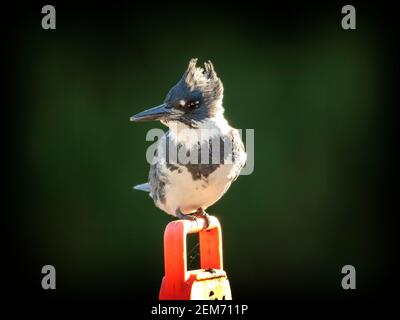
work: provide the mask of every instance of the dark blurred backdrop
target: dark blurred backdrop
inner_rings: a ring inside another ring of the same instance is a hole
[[[146,108],[160,103],[171,86],[180,78],[190,58],[198,57],[200,62],[211,59],[224,84],[226,117],[235,128],[255,128],[255,172],[249,176],[241,176],[228,192],[209,212],[221,220],[223,231],[225,268],[230,278],[233,296],[237,299],[338,298],[385,296],[395,252],[393,218],[383,202],[388,186],[391,133],[392,81],[394,32],[388,15],[391,9],[356,4],[357,30],[344,31],[340,26],[342,2],[327,5],[297,4],[257,6],[183,2],[165,5],[70,4],[66,6],[56,3],[57,30],[47,32],[41,28],[41,4],[22,7],[9,19],[4,52],[7,99],[11,112],[7,122],[14,138],[11,150],[16,176],[10,181],[8,190],[16,196],[6,216],[9,239],[10,263],[19,276],[11,280],[12,293],[24,297],[156,299],[163,274],[163,230],[171,218],[157,208],[146,194],[132,190],[132,186],[146,181],[148,172],[145,135],[150,128],[163,126],[157,123],[132,124],[128,120],[130,116]],[[57,271],[57,290],[44,292],[40,286],[41,266],[53,264]],[[355,265],[357,272],[357,291],[344,291],[341,287],[341,267],[347,264]]]

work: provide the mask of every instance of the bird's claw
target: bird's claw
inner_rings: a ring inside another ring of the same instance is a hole
[[[207,229],[210,225],[211,221],[210,220],[210,216],[201,208],[199,208],[194,215],[198,215],[196,216],[203,218],[205,220],[205,224],[204,229]]]
[[[177,209],[176,212],[176,217],[180,219],[193,221],[197,221],[198,219],[197,217],[191,214],[184,214],[179,210],[181,209]]]
[[[199,208],[195,213],[189,214],[184,214],[179,210],[180,209],[176,210],[176,217],[180,219],[195,221],[197,222],[198,220],[198,218],[202,218],[205,220],[205,224],[204,229],[207,229],[210,225],[211,221],[210,220],[210,216],[201,208]]]
[[[212,268],[208,268],[210,269],[205,269],[206,272],[210,272],[211,274],[215,274],[216,272],[216,270]]]

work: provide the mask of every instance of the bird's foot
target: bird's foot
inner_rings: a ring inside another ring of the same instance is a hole
[[[183,214],[180,210],[179,208],[178,208],[175,213],[176,213],[176,217],[180,219],[188,220],[193,221],[197,221],[197,217],[191,214]]]
[[[196,212],[192,215],[195,215],[204,219],[205,221],[205,225],[204,229],[207,229],[210,225],[211,221],[210,220],[210,216],[205,212],[203,208],[198,208]]]
[[[180,209],[177,209],[176,212],[176,217],[180,219],[195,221],[199,220],[198,219],[198,218],[202,218],[205,220],[205,224],[204,229],[206,229],[210,226],[211,220],[210,222],[210,217],[202,208],[198,208],[197,211],[191,214],[183,214]]]

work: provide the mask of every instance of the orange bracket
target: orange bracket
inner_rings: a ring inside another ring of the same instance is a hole
[[[210,223],[207,229],[204,229],[206,223],[202,218],[196,221],[182,220],[171,221],[167,226],[164,235],[164,251],[165,275],[163,278],[159,295],[159,300],[207,300],[224,299],[228,300],[232,299],[229,282],[226,274],[223,268],[221,227],[217,218],[210,215]],[[200,251],[200,265],[201,269],[188,271],[187,268],[187,247],[186,242],[187,234],[199,233]]]

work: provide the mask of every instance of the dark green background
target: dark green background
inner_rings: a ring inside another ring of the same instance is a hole
[[[146,194],[132,190],[132,186],[146,181],[148,172],[145,135],[150,128],[163,126],[158,123],[133,124],[128,121],[130,116],[146,108],[159,104],[184,71],[190,58],[197,57],[199,61],[212,60],[225,88],[224,104],[228,121],[234,128],[255,128],[255,170],[251,176],[241,176],[224,197],[207,211],[220,219],[223,230],[225,268],[230,278],[234,298],[342,298],[375,296],[384,284],[394,253],[394,245],[382,199],[386,187],[389,131],[387,123],[390,49],[391,31],[376,8],[357,6],[357,31],[345,31],[340,27],[342,3],[327,6],[297,5],[256,7],[252,5],[238,7],[177,4],[159,7],[105,5],[57,7],[57,30],[41,30],[40,4],[22,13],[9,34],[6,60],[16,140],[17,170],[17,212],[10,219],[14,255],[21,273],[18,295],[69,298],[157,298],[163,272],[162,232],[171,218],[157,208]],[[53,264],[57,271],[57,291],[46,292],[40,289],[41,266]],[[357,291],[341,290],[341,267],[347,264],[355,265],[357,272]]]

